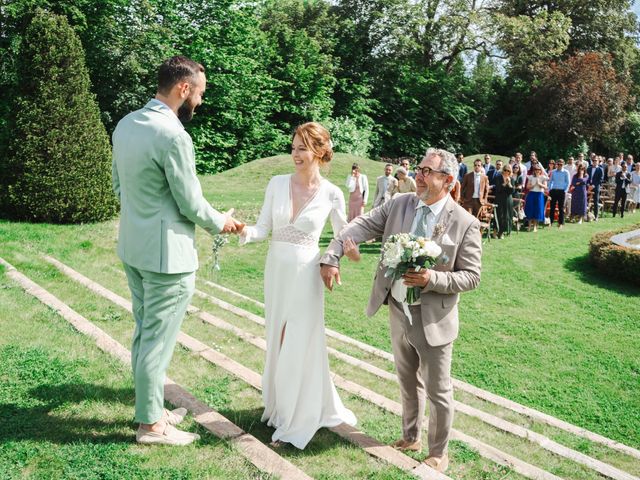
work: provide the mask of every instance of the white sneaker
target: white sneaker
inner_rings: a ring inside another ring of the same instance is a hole
[[[181,407],[173,410],[164,409],[164,415],[163,419],[168,423],[173,426],[177,425],[183,421],[188,411],[184,408]]]
[[[158,445],[184,446],[192,443],[200,438],[199,434],[182,431],[177,429],[171,425],[167,424],[165,428],[164,432],[160,433],[147,430],[139,426],[136,436],[136,441],[141,444]]]

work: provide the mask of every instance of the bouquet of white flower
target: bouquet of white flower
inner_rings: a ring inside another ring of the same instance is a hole
[[[384,244],[382,254],[382,265],[386,267],[385,277],[393,277],[393,281],[398,281],[408,270],[413,269],[417,271],[435,266],[441,260],[442,250],[440,246],[428,238],[420,237],[407,233],[401,233],[390,236]],[[406,297],[400,300],[394,296],[395,299],[407,304],[414,304],[420,297],[420,287],[405,288],[406,292]]]

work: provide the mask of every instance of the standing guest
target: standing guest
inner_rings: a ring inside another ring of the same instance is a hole
[[[374,197],[373,208],[376,208],[384,204],[384,202],[390,199],[390,191],[398,181],[393,176],[393,167],[391,164],[387,163],[384,170],[384,175],[378,177],[376,183],[376,189]]]
[[[621,171],[616,173],[615,180],[615,193],[613,209],[613,217],[616,216],[618,204],[621,202],[620,209],[620,215],[623,219],[626,204],[628,187],[631,182],[631,174],[627,170],[626,162],[621,165]]]
[[[635,213],[636,208],[640,208],[640,161],[634,164],[634,169],[631,173],[631,179],[630,192],[633,203],[631,213]]]
[[[528,171],[526,166],[523,162],[523,157],[522,153],[518,152],[515,155],[515,161],[514,166],[517,165],[520,171],[520,173],[523,177],[523,180],[526,180],[526,178]],[[515,171],[515,167],[511,167],[514,168],[514,173]]]
[[[508,164],[502,167],[499,180],[495,184],[495,201],[498,206],[497,210],[498,228],[498,238],[502,239],[505,235],[510,235],[512,228],[513,212],[514,214],[513,203],[514,184],[512,180],[512,168]]]
[[[521,171],[520,164],[516,163],[512,167],[512,184],[514,185],[514,189],[513,198],[516,199],[521,199],[523,190],[524,187],[525,179]]]
[[[550,175],[556,168],[556,163],[554,159],[550,159],[548,163],[548,166],[547,170],[549,173]]]
[[[543,175],[541,166],[537,164],[533,166],[532,175],[527,177],[528,192],[525,201],[525,215],[529,223],[529,231],[537,232],[537,226],[540,222],[544,223],[545,213],[545,199],[544,192],[547,188],[547,177]]]
[[[491,192],[493,192],[495,188],[495,184],[501,181],[502,177],[502,173],[503,163],[501,160],[497,160],[496,163],[495,168],[489,171],[488,177],[489,181],[489,187]]]
[[[482,163],[478,158],[474,162],[474,170],[465,176],[461,185],[461,195],[463,207],[473,215],[477,216],[482,205],[486,204],[488,200],[489,186],[488,177],[484,174]]]
[[[562,228],[564,223],[565,201],[565,197],[570,185],[570,176],[567,170],[563,169],[563,160],[558,160],[555,170],[551,171],[549,185],[550,195],[551,199],[550,206],[550,222],[553,224],[555,213],[556,204],[558,208],[558,229]]]
[[[410,178],[415,179],[415,172],[412,171],[409,159],[404,158],[400,163],[400,166],[404,168],[406,170],[407,174]]]
[[[397,182],[390,192],[391,199],[395,194],[401,193],[416,192],[416,185],[415,180],[408,175],[408,173],[404,167],[399,167],[396,171]]]
[[[131,356],[135,393],[135,420],[139,425],[136,436],[137,443],[178,446],[190,444],[199,438],[198,434],[179,430],[174,427],[183,420],[187,409],[181,408],[171,411],[164,408],[165,373],[170,363],[183,319],[195,289],[195,271],[199,268],[195,242],[195,226],[198,225],[211,234],[240,232],[245,226],[231,217],[231,212],[224,214],[215,210],[204,197],[196,174],[193,141],[183,125],[193,117],[194,111],[201,104],[206,85],[205,69],[201,64],[182,56],[175,56],[163,62],[158,71],[157,94],[143,108],[127,115],[118,124],[113,134],[113,188],[121,203],[117,252],[123,264],[132,298],[132,310],[135,323],[131,352]]]
[[[495,168],[491,163],[491,157],[489,154],[485,154],[484,157],[483,169],[484,168],[485,175],[490,175],[488,174],[492,171],[496,169]]]
[[[592,199],[593,203],[594,221],[598,221],[599,210],[600,192],[602,183],[605,181],[604,171],[599,165],[598,158],[594,155],[592,158],[592,165],[587,170],[588,182],[593,194],[593,198]]]
[[[582,163],[585,167],[586,169],[589,165],[586,162],[584,153],[579,153],[578,156],[576,163],[576,169],[578,164]],[[593,162],[592,158],[591,160],[590,159],[591,163]]]
[[[629,154],[628,154],[626,158],[627,168],[628,172],[632,172],[634,168],[634,159],[633,155]]]
[[[531,151],[530,154],[529,160],[526,162],[525,167],[526,165],[528,171],[531,171],[532,167],[533,167],[534,163],[539,163],[539,161],[537,157],[537,153],[535,151]]]
[[[571,182],[571,209],[570,213],[572,219],[579,218],[578,223],[582,223],[583,219],[587,213],[587,187],[589,180],[589,178],[582,163],[577,166],[576,173]]]
[[[613,158],[608,158],[606,162],[605,171],[606,180],[610,185],[614,185],[615,184],[615,180],[616,174],[617,173]]]
[[[458,163],[458,177],[457,177],[459,182],[462,183],[464,177],[467,173],[468,170],[466,165],[464,162],[464,156],[461,152],[456,155],[456,159]]]
[[[570,156],[569,156],[565,164],[565,169],[569,172],[570,176],[571,180],[575,174],[577,170],[577,167],[574,161],[574,157]]]
[[[352,166],[352,170],[346,181],[346,185],[350,194],[349,199],[349,204],[348,221],[352,220],[358,216],[363,214],[368,198],[368,179],[366,175],[361,173],[360,167],[356,162]]]

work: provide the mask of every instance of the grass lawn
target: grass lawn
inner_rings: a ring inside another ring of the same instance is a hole
[[[543,228],[537,234],[523,233],[484,244],[482,282],[477,290],[461,296],[461,332],[454,349],[453,371],[455,377],[640,449],[640,289],[601,275],[588,262],[586,246],[595,232],[640,223],[640,212],[622,219],[607,216],[597,223],[567,226],[562,230]],[[260,473],[227,446],[208,435],[206,442],[184,449],[143,449],[132,443],[132,386],[128,369],[111,360],[49,310],[23,293],[5,276],[0,281],[0,468],[8,477],[73,478],[259,478]],[[40,258],[47,252],[124,296],[129,297],[115,252],[116,220],[93,225],[65,226],[0,222],[0,256],[63,299],[128,347],[132,326],[129,316],[69,281]],[[387,313],[383,310],[370,319],[364,315],[380,245],[363,245],[363,261],[342,263],[343,285],[326,296],[326,322],[329,327],[390,352]],[[260,394],[183,350],[177,349],[170,376],[262,440],[268,440],[269,430],[259,424]],[[256,220],[269,177],[292,171],[288,155],[259,160],[201,181],[207,198],[220,210],[235,207],[237,216],[250,222]],[[405,474],[375,461],[328,432],[321,433],[308,452],[284,451],[284,456],[317,478],[405,478]],[[221,253],[221,270],[213,275],[214,281],[262,301],[263,269],[268,243],[239,247],[234,237]],[[262,354],[231,337],[208,329],[189,317],[183,329],[260,372]],[[366,432],[386,441],[398,436],[400,420],[342,392],[347,404],[356,411]],[[458,465],[452,478],[522,478],[480,459],[463,444],[456,442],[451,448]],[[384,164],[338,154],[325,175],[342,188],[353,161],[359,162],[373,189]],[[588,473],[534,453],[522,458],[566,478],[598,478]],[[550,437],[595,456],[598,448],[563,433],[545,431]],[[199,229],[200,276],[205,278],[210,238]],[[520,441],[496,436],[495,445],[517,455]],[[459,414],[455,427],[474,430],[473,422]],[[350,368],[332,361],[332,368],[345,377]],[[335,459],[338,466],[327,472],[326,461]],[[321,242],[325,246],[331,237],[328,229]],[[240,304],[258,314],[256,306]],[[385,387],[392,396],[397,387]],[[261,330],[239,323],[243,328]]]

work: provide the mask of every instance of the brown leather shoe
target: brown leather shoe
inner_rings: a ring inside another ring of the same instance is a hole
[[[448,454],[445,454],[441,457],[429,457],[424,460],[424,463],[428,466],[439,472],[443,473],[447,470],[449,463]]]
[[[422,445],[421,440],[419,440],[412,442],[407,441],[403,439],[401,439],[392,443],[391,445],[394,449],[402,451],[414,451],[418,452],[422,450]]]

